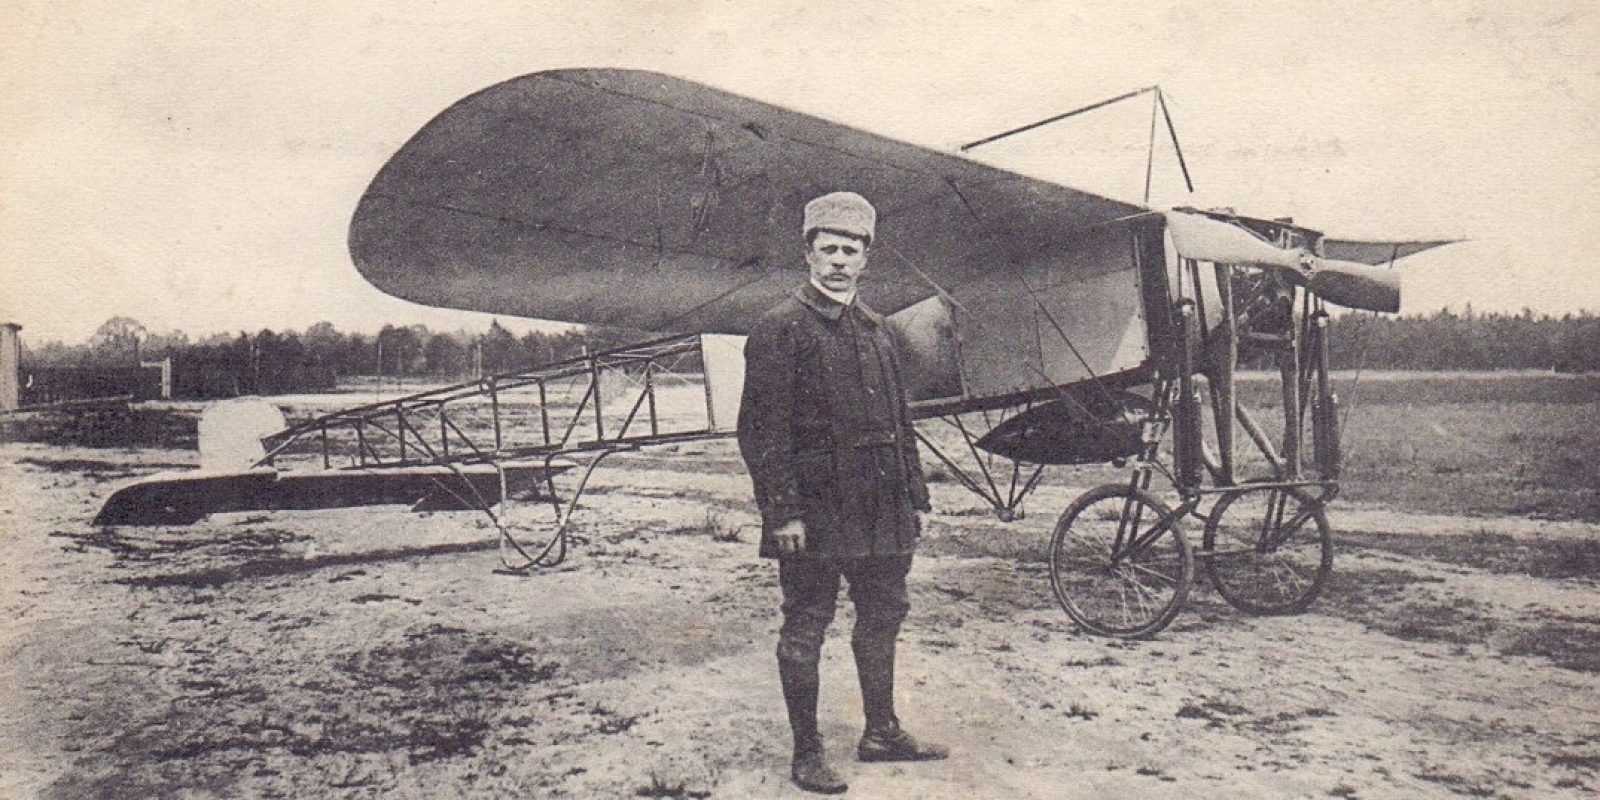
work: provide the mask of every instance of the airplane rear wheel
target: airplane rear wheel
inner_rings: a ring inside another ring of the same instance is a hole
[[[1306,609],[1321,592],[1331,574],[1333,555],[1332,533],[1322,503],[1300,489],[1244,489],[1219,499],[1207,519],[1202,544],[1207,573],[1223,598],[1238,609],[1257,615],[1295,614]]]

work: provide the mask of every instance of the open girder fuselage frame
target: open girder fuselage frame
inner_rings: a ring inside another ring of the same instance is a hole
[[[310,441],[322,468],[382,469],[430,464],[490,464],[530,459],[554,459],[721,437],[733,433],[726,407],[715,422],[708,408],[705,424],[669,427],[658,402],[663,379],[704,365],[702,334],[679,334],[352,408],[306,420],[264,439],[268,452],[258,466],[272,466]],[[980,452],[983,431],[1014,414],[1050,404],[1071,406],[1078,391],[1114,392],[1149,385],[1155,412],[1147,438],[1159,438],[1168,427],[1194,424],[1172,416],[1169,398],[1185,375],[1204,375],[1213,394],[1231,395],[1234,355],[1224,363],[1200,356],[1236,324],[1232,310],[1200,287],[1231,286],[1231,281],[1206,280],[1199,264],[1176,256],[1165,245],[1159,214],[1123,222],[1137,280],[1130,290],[1138,292],[1147,345],[1144,360],[1135,367],[1074,382],[999,394],[934,398],[911,404],[915,420],[941,419],[959,433],[964,453],[949,453],[934,436],[918,435],[932,456],[945,464],[957,481],[983,498],[1001,518],[1011,519],[1040,480],[1045,465],[1006,459],[1009,475],[996,475],[996,456]],[[1213,405],[1212,430],[1224,452],[1203,448],[1204,464],[1216,487],[1233,485],[1232,422],[1236,416],[1278,477],[1298,476],[1248,411],[1232,402]],[[1233,218],[1229,221],[1285,246],[1316,247],[1316,232],[1279,222]],[[1286,391],[1285,420],[1299,421],[1313,373],[1299,365],[1312,362],[1295,357],[1295,392]],[[1308,327],[1278,341],[1280,351],[1312,340]],[[1197,316],[1193,333],[1185,334],[1176,310],[1188,304]],[[1285,424],[1285,450],[1298,453],[1299,424]],[[1055,324],[1059,347],[1073,347],[1065,327]],[[1315,297],[1302,290],[1299,298],[1309,312]],[[1204,491],[1197,483],[1178,481],[1186,492]],[[1178,430],[1173,441],[1186,439],[1190,432]],[[1222,267],[1217,275],[1247,268]],[[703,383],[709,406],[711,386]],[[1157,450],[1145,454],[1153,463]]]

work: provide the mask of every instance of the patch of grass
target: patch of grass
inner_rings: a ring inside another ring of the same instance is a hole
[[[958,601],[965,601],[970,599],[974,596],[973,592],[962,588],[950,586],[946,586],[942,584],[936,584],[931,587],[934,591],[942,593]]]
[[[1502,651],[1508,654],[1541,656],[1548,658],[1559,667],[1579,672],[1600,673],[1600,625],[1562,622],[1546,624],[1520,632]],[[1596,757],[1595,761],[1600,764],[1600,757]]]
[[[178,410],[115,406],[106,408],[70,409],[37,412],[0,419],[0,441],[41,443],[50,445],[101,448],[144,447],[170,449],[194,449],[197,445],[198,415]]]
[[[1140,765],[1135,770],[1135,774],[1148,777],[1154,777],[1163,782],[1175,782],[1176,778],[1167,774],[1159,767],[1148,765]]]
[[[716,509],[708,509],[700,522],[693,525],[676,527],[667,531],[667,535],[700,535],[707,536],[716,542],[725,543],[741,542],[741,526],[729,523],[724,515]]]
[[[187,571],[156,573],[116,579],[115,583],[144,588],[184,587],[192,589],[221,586],[237,581],[252,580],[299,574],[336,567],[358,564],[367,564],[492,550],[497,545],[493,539],[369,551],[365,552],[319,555],[312,557],[289,555],[239,560],[219,566],[207,566]],[[204,563],[208,560],[198,556],[192,560]]]
[[[1395,569],[1345,570],[1334,572],[1334,590],[1325,594],[1318,607],[1324,612],[1362,624],[1396,638],[1412,641],[1448,642],[1458,644],[1489,644],[1505,655],[1528,655],[1548,658],[1559,667],[1580,672],[1600,673],[1600,621],[1574,617],[1560,617],[1541,625],[1523,626],[1497,621],[1481,604],[1466,598],[1440,598],[1418,586],[1440,580]]]
[[[1214,725],[1218,725],[1235,717],[1249,713],[1249,709],[1240,705],[1216,699],[1203,699],[1196,702],[1186,702],[1180,707],[1175,716],[1181,719],[1194,719],[1205,720]]]
[[[1442,579],[1421,575],[1404,570],[1382,568],[1378,569],[1345,569],[1335,571],[1332,584],[1319,603],[1319,609],[1332,615],[1360,623],[1391,636],[1410,641],[1441,641],[1461,644],[1484,642],[1495,629],[1495,624],[1480,604],[1465,598],[1441,598],[1422,588],[1426,584],[1442,583]]]
[[[1287,711],[1251,720],[1240,726],[1277,735],[1282,735],[1303,729],[1307,727],[1300,721],[1307,719],[1313,719],[1337,716],[1331,710],[1315,707],[1298,711]]]
[[[412,598],[407,598],[397,595],[382,593],[369,593],[356,596],[349,601],[356,604],[365,604],[398,601],[413,605],[419,605],[423,601]]]
[[[1371,549],[1506,574],[1515,574],[1554,579],[1600,576],[1600,540],[1533,538],[1518,538],[1505,534],[1480,530],[1464,535],[1418,534],[1381,534],[1339,531],[1339,546]]]
[[[1357,385],[1351,373],[1335,373],[1335,388],[1346,402],[1377,405],[1390,404],[1434,405],[1451,403],[1482,404],[1530,403],[1585,406],[1600,397],[1600,375],[1561,375],[1546,373],[1468,372],[1379,372],[1365,371]],[[1276,373],[1248,372],[1240,374],[1237,389],[1242,400],[1255,404],[1266,405],[1282,402]]]
[[[1600,521],[1600,462],[1589,455],[1600,450],[1600,376],[1403,373],[1363,377],[1358,386],[1338,375],[1334,383],[1344,406],[1342,498],[1442,514],[1511,514],[1547,518]],[[1241,402],[1254,409],[1271,437],[1281,441],[1282,414],[1276,376],[1246,375],[1238,383]]]
[[[1588,754],[1547,754],[1547,761],[1552,766],[1592,773],[1600,772],[1600,755]]]
[[[273,528],[234,530],[217,530],[211,535],[202,535],[190,530],[176,532],[161,528],[134,528],[101,527],[83,531],[53,531],[49,536],[71,541],[68,551],[81,553],[93,549],[105,550],[120,562],[167,561],[179,555],[195,552],[195,557],[209,559],[219,556],[230,558],[269,556],[279,554],[285,545],[306,540],[310,536]]]
[[[1391,597],[1398,597],[1406,590],[1418,584],[1433,584],[1442,583],[1444,579],[1419,574],[1407,570],[1383,567],[1371,569],[1341,568],[1333,573],[1334,584],[1331,588],[1343,590],[1353,593],[1366,593],[1379,594]]]
[[[354,655],[342,669],[367,685],[378,685],[401,689],[415,689],[430,686],[459,687],[473,685],[486,685],[519,690],[523,687],[550,680],[558,674],[558,664],[538,659],[536,652],[513,641],[475,632],[435,624],[406,635],[403,644],[378,648]]]
[[[965,517],[976,518],[994,518],[995,515],[993,509],[987,506],[968,506],[961,508],[953,508],[935,509],[935,513],[943,517],[950,517],[961,518]]]
[[[1600,450],[1600,415],[1592,398],[1588,404],[1545,402],[1474,403],[1448,400],[1435,403],[1412,401],[1375,405],[1362,401],[1351,409],[1344,432],[1345,467],[1342,479],[1344,498],[1436,513],[1512,514],[1542,518],[1600,520],[1600,463],[1589,455]]]
[[[93,750],[96,768],[68,773],[51,788],[50,796],[92,798],[206,796],[245,796],[234,784],[268,762],[294,756],[303,764],[342,755],[356,762],[396,756],[413,765],[471,756],[498,730],[514,723],[505,715],[519,706],[532,686],[558,679],[559,667],[516,640],[433,624],[384,643],[338,656],[324,679],[295,678],[290,691],[252,674],[234,672],[209,659],[191,660],[180,693],[169,702],[140,708],[117,702],[82,722],[85,741],[110,738]]]
[[[1431,770],[1412,774],[1418,779],[1442,785],[1448,788],[1452,793],[1470,797],[1492,797],[1497,796],[1498,792],[1492,785],[1449,772]]]
[[[98,482],[136,477],[163,470],[192,469],[194,464],[163,462],[152,462],[129,464],[90,459],[24,457],[17,460],[19,464],[36,467],[55,474],[70,473],[81,473],[88,479]]]
[[[708,512],[705,526],[711,539],[716,542],[723,543],[736,543],[741,541],[741,526],[730,524],[721,515],[714,512]]]
[[[625,732],[631,729],[640,719],[639,715],[628,716],[619,714],[600,705],[596,705],[589,711],[592,715],[600,717],[601,721],[595,730],[602,735],[613,735]]]
[[[1094,660],[1071,660],[1064,662],[1063,666],[1075,668],[1089,668],[1113,666],[1121,666],[1121,662],[1108,655],[1106,655]]]
[[[1080,719],[1086,721],[1093,720],[1099,716],[1099,712],[1092,710],[1074,701],[1063,713],[1066,717]]]
[[[1009,562],[1044,566],[1047,562],[1049,538],[1024,532],[995,521],[992,515],[986,511],[972,516],[987,517],[985,521],[942,525],[936,528],[925,529],[920,547],[926,553],[959,558],[998,558]]]
[[[635,790],[635,796],[643,798],[670,798],[674,800],[700,800],[711,797],[711,792],[707,790],[693,790],[686,788],[685,782],[670,783],[653,773],[650,777],[650,784],[639,788]]]
[[[1400,639],[1412,641],[1441,641],[1462,644],[1485,641],[1488,629],[1494,626],[1486,616],[1477,612],[1478,604],[1467,600],[1457,600],[1447,604],[1431,603],[1409,603],[1393,611],[1394,620],[1371,620],[1367,622],[1385,633]]]

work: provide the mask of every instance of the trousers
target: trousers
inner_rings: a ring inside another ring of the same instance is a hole
[[[827,629],[834,618],[841,579],[849,583],[849,596],[855,607],[856,620],[851,639],[868,731],[897,727],[893,698],[895,646],[900,627],[909,610],[906,586],[912,555],[834,558],[804,555],[779,558],[783,619],[776,653],[796,751],[821,748],[815,715],[819,688],[818,664]]]

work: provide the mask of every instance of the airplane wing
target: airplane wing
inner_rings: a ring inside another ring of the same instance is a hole
[[[418,303],[545,319],[612,325],[644,330],[744,333],[756,317],[804,279],[801,213],[804,202],[827,191],[846,189],[863,193],[879,209],[879,234],[863,296],[878,310],[890,314],[935,294],[933,283],[952,291],[1060,247],[1077,233],[1144,211],[1136,206],[1037,180],[664,75],[629,70],[562,70],[518,77],[463,99],[429,122],[380,171],[358,205],[350,230],[350,250],[358,270],[380,290]]]
[[[1325,257],[1333,259],[1369,265],[1380,265],[1441,246],[1458,242],[1459,240],[1364,241],[1323,238],[1322,245]]]

